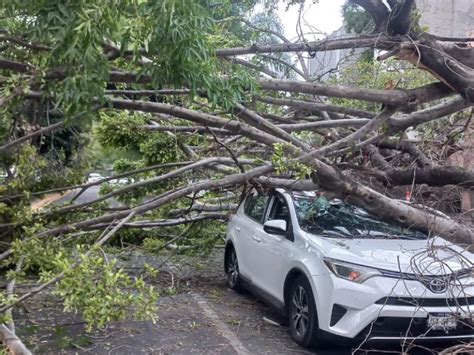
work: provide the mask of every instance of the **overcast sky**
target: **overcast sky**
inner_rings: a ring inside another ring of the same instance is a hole
[[[313,33],[305,35],[306,40],[310,41],[324,37],[324,34],[329,34],[342,26],[341,8],[345,0],[319,0],[318,3],[313,4],[313,1],[308,0],[303,13],[301,25],[304,32]],[[286,37],[293,41],[297,38],[297,26],[299,5],[292,5],[287,11],[285,11],[286,5],[284,0],[280,0],[279,3],[278,14],[285,28]]]

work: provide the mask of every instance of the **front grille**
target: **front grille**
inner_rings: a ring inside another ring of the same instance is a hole
[[[384,305],[401,306],[428,307],[451,307],[473,305],[474,307],[474,297],[447,298],[423,298],[401,297],[384,297],[377,301],[376,304]]]
[[[383,276],[391,278],[396,278],[400,280],[406,280],[417,281],[423,284],[427,288],[433,292],[438,293],[445,291],[448,286],[459,286],[459,279],[466,276],[472,276],[472,268],[465,268],[450,274],[440,275],[424,275],[405,273],[388,270],[379,269]],[[433,288],[433,282],[437,283],[437,287]],[[437,288],[441,287],[441,289]]]
[[[418,337],[422,338],[425,336],[427,337],[440,336],[474,336],[474,325],[472,321],[460,319],[459,318],[457,328],[445,331],[443,330],[429,330],[427,326],[427,318],[413,317],[415,318],[395,317],[379,317],[377,320],[365,328],[358,336],[358,338],[375,337],[397,337],[401,338],[408,337]]]
[[[343,307],[337,304],[334,304],[333,306],[330,323],[330,326],[333,326],[346,314],[347,310]]]

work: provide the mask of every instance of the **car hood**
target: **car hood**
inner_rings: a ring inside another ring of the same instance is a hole
[[[443,275],[452,273],[462,269],[472,268],[474,263],[474,255],[467,251],[441,238],[437,237],[426,240],[382,239],[346,239],[319,237],[309,234],[309,241],[321,251],[323,255],[330,258],[381,269],[412,274],[435,275]]]

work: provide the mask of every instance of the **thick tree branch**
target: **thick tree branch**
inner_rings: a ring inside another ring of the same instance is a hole
[[[474,188],[474,172],[457,166],[438,166],[434,167],[421,169],[416,167],[400,169],[389,169],[384,171],[383,174],[385,178],[380,180],[389,185],[397,186],[398,185],[409,185],[413,183],[418,184],[426,184],[430,186],[436,186],[455,185],[470,188]]]
[[[414,126],[440,118],[469,108],[474,104],[468,103],[461,97],[457,97],[450,100],[407,115],[402,115],[397,117],[393,117],[390,121],[390,125],[395,129],[399,130],[403,130],[410,126]]]
[[[388,8],[379,0],[351,0],[351,2],[356,4],[362,7],[370,14],[374,21],[375,26],[374,33],[384,32],[386,29],[389,13]]]
[[[278,78],[278,77],[277,73],[273,72],[263,65],[258,65],[242,59],[238,58],[228,58],[229,61],[235,64],[237,64],[245,66],[249,68],[265,74],[273,78]]]
[[[402,140],[396,139],[385,139],[380,142],[376,145],[380,148],[385,148],[402,151],[402,152],[410,154],[411,156],[416,162],[419,167],[423,169],[432,167],[433,163],[421,150],[417,148],[415,144],[403,139]]]
[[[193,223],[198,222],[210,220],[226,221],[230,215],[227,213],[201,213],[198,215],[189,216],[182,218],[171,219],[155,220],[141,220],[128,223],[125,223],[121,226],[124,228],[161,228]],[[86,229],[89,230],[93,230],[102,229],[110,225],[108,224],[98,224],[91,228]]]
[[[356,131],[343,138],[340,139],[333,143],[315,150],[309,154],[310,157],[315,157],[322,156],[345,147],[366,137],[366,135],[377,130],[384,122],[388,121],[393,114],[396,110],[391,107],[387,107],[378,115]]]
[[[391,40],[383,36],[373,35],[367,35],[369,36],[357,37],[352,37],[337,39],[326,39],[318,41],[302,43],[289,43],[266,45],[255,45],[248,47],[226,48],[216,50],[216,55],[221,57],[228,56],[233,56],[246,54],[269,53],[296,52],[301,52],[310,51],[312,52],[354,48],[373,47],[376,45],[381,46],[384,44],[389,45]]]
[[[310,146],[306,143],[293,136],[277,126],[274,125],[269,122],[256,113],[250,110],[241,104],[236,104],[236,109],[234,113],[241,118],[251,125],[286,141],[293,143],[296,147],[300,147],[301,149],[306,150],[310,149]]]
[[[319,111],[334,112],[357,117],[367,118],[371,118],[375,116],[375,113],[368,111],[346,107],[308,101],[292,99],[279,99],[271,97],[253,96],[254,99],[258,101],[273,105],[283,106],[287,106],[310,110]]]
[[[46,216],[51,214],[64,213],[75,210],[101,202],[130,191],[136,189],[144,187],[181,176],[186,172],[195,169],[213,164],[233,164],[234,162],[232,158],[218,157],[213,158],[207,158],[193,163],[156,177],[142,181],[132,183],[94,199],[86,202],[66,206],[54,211],[45,213],[41,216]],[[244,159],[241,163],[245,163]]]
[[[427,102],[442,98],[453,94],[452,90],[440,83],[430,84],[416,89],[402,90],[398,89],[390,90],[363,89],[345,86],[333,86],[322,84],[284,80],[267,79],[258,81],[262,89],[273,91],[282,91],[344,98],[354,99],[372,102],[376,102],[388,105],[401,106],[415,106]]]
[[[291,124],[282,124],[277,126],[286,131],[291,132],[304,131],[317,129],[328,128],[334,128],[357,127],[361,127],[370,122],[370,119],[336,119],[338,120],[323,121],[303,123]]]
[[[0,57],[0,69],[12,70],[13,71],[21,73],[25,73],[30,71],[30,66],[26,64],[19,62]]]
[[[155,103],[144,101],[133,101],[117,99],[113,99],[109,101],[115,109],[126,109],[147,112],[164,113],[172,116],[181,118],[207,126],[226,129],[236,134],[241,134],[270,146],[274,143],[284,143],[284,141],[276,138],[269,134],[241,122],[234,120],[230,120],[184,108],[167,104],[159,103]]]
[[[13,355],[32,355],[31,351],[29,351],[20,339],[5,325],[0,323],[0,343],[3,342],[9,352]]]
[[[204,134],[209,133],[209,130],[215,134],[224,135],[234,135],[234,133],[225,129],[212,128],[204,126],[165,126],[159,125],[161,126],[151,125],[146,125],[139,128],[141,130],[152,132],[165,132],[182,133],[182,132],[189,133],[197,133]]]
[[[166,204],[193,193],[203,190],[217,190],[223,188],[241,184],[251,179],[268,173],[274,170],[272,166],[265,165],[260,167],[255,168],[245,173],[233,174],[220,179],[207,180],[202,182],[188,185],[185,187],[175,189],[164,194],[160,197],[151,201],[138,206],[134,208],[105,215],[87,220],[68,225],[65,225],[51,229],[38,235],[39,237],[52,236],[69,233],[69,232],[89,228],[98,224],[109,223],[119,218],[123,218],[132,213],[139,215],[151,210],[156,209]]]
[[[19,45],[23,47],[31,49],[37,51],[49,51],[50,47],[39,44],[29,42],[17,37],[8,35],[0,35],[0,42],[8,42]]]

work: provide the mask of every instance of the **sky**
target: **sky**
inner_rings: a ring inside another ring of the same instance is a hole
[[[320,0],[314,4],[312,0],[307,0],[304,9],[301,24],[302,30],[306,33],[304,38],[308,41],[319,39],[336,30],[342,26],[342,21],[341,8],[345,0]],[[285,12],[286,6],[285,0],[279,0],[278,14],[285,28],[285,36],[292,41],[297,40],[297,29],[299,5],[293,5]]]

